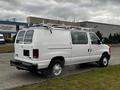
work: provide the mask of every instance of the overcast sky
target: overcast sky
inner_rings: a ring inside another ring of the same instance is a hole
[[[74,19],[77,21],[89,21],[100,22],[114,24],[119,24],[120,26],[120,0],[0,0],[0,20],[4,20],[13,18],[17,18],[18,21],[26,21],[26,17],[30,16],[34,16],[46,18],[57,19],[63,20],[74,21]]]

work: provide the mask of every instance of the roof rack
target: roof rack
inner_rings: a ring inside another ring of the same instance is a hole
[[[62,24],[53,24],[49,23],[45,24],[44,22],[39,24],[34,24],[31,26],[29,27],[46,27],[47,29],[54,28],[59,28],[70,29],[74,29],[81,30],[90,31],[94,29],[92,28],[85,27],[75,26],[69,26]]]

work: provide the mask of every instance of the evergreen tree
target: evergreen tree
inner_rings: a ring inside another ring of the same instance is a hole
[[[103,39],[102,35],[100,31],[97,31],[96,34],[100,39],[101,41]]]

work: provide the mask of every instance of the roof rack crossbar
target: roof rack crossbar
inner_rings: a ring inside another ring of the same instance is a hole
[[[38,24],[33,24],[32,27],[45,27],[49,29],[50,28],[59,28],[70,29],[74,29],[81,30],[90,31],[94,29],[86,27],[74,26],[69,26],[71,25],[67,26],[69,25],[59,24],[53,24],[49,23],[45,24],[46,23],[42,23]]]

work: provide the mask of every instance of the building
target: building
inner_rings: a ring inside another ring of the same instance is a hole
[[[111,33],[113,35],[115,33],[120,33],[120,25],[107,24],[103,23],[94,22],[84,21],[85,22],[80,22],[80,24],[83,28],[84,27],[92,28],[94,32],[100,31],[103,36],[104,37],[108,37]]]
[[[63,24],[69,26],[80,26],[79,23],[75,22],[64,21],[58,20],[48,19],[44,18],[32,17],[27,17],[27,23],[30,24],[40,24],[41,23],[50,24],[63,25]]]
[[[69,26],[76,26],[81,27],[79,26],[83,27],[92,28],[92,31],[95,32],[100,31],[103,36],[103,37],[107,37],[111,34],[118,33],[120,33],[120,25],[107,24],[103,23],[93,22],[86,21],[82,22],[72,22],[64,21],[49,19],[44,18],[32,17],[28,17],[27,19],[27,23],[30,24],[36,24],[43,23],[43,22],[47,24],[47,23],[56,24],[63,24]]]
[[[3,34],[5,39],[10,39],[14,34],[15,36],[16,32],[24,27],[25,27],[29,24],[20,22],[6,21],[0,21],[0,33]]]

